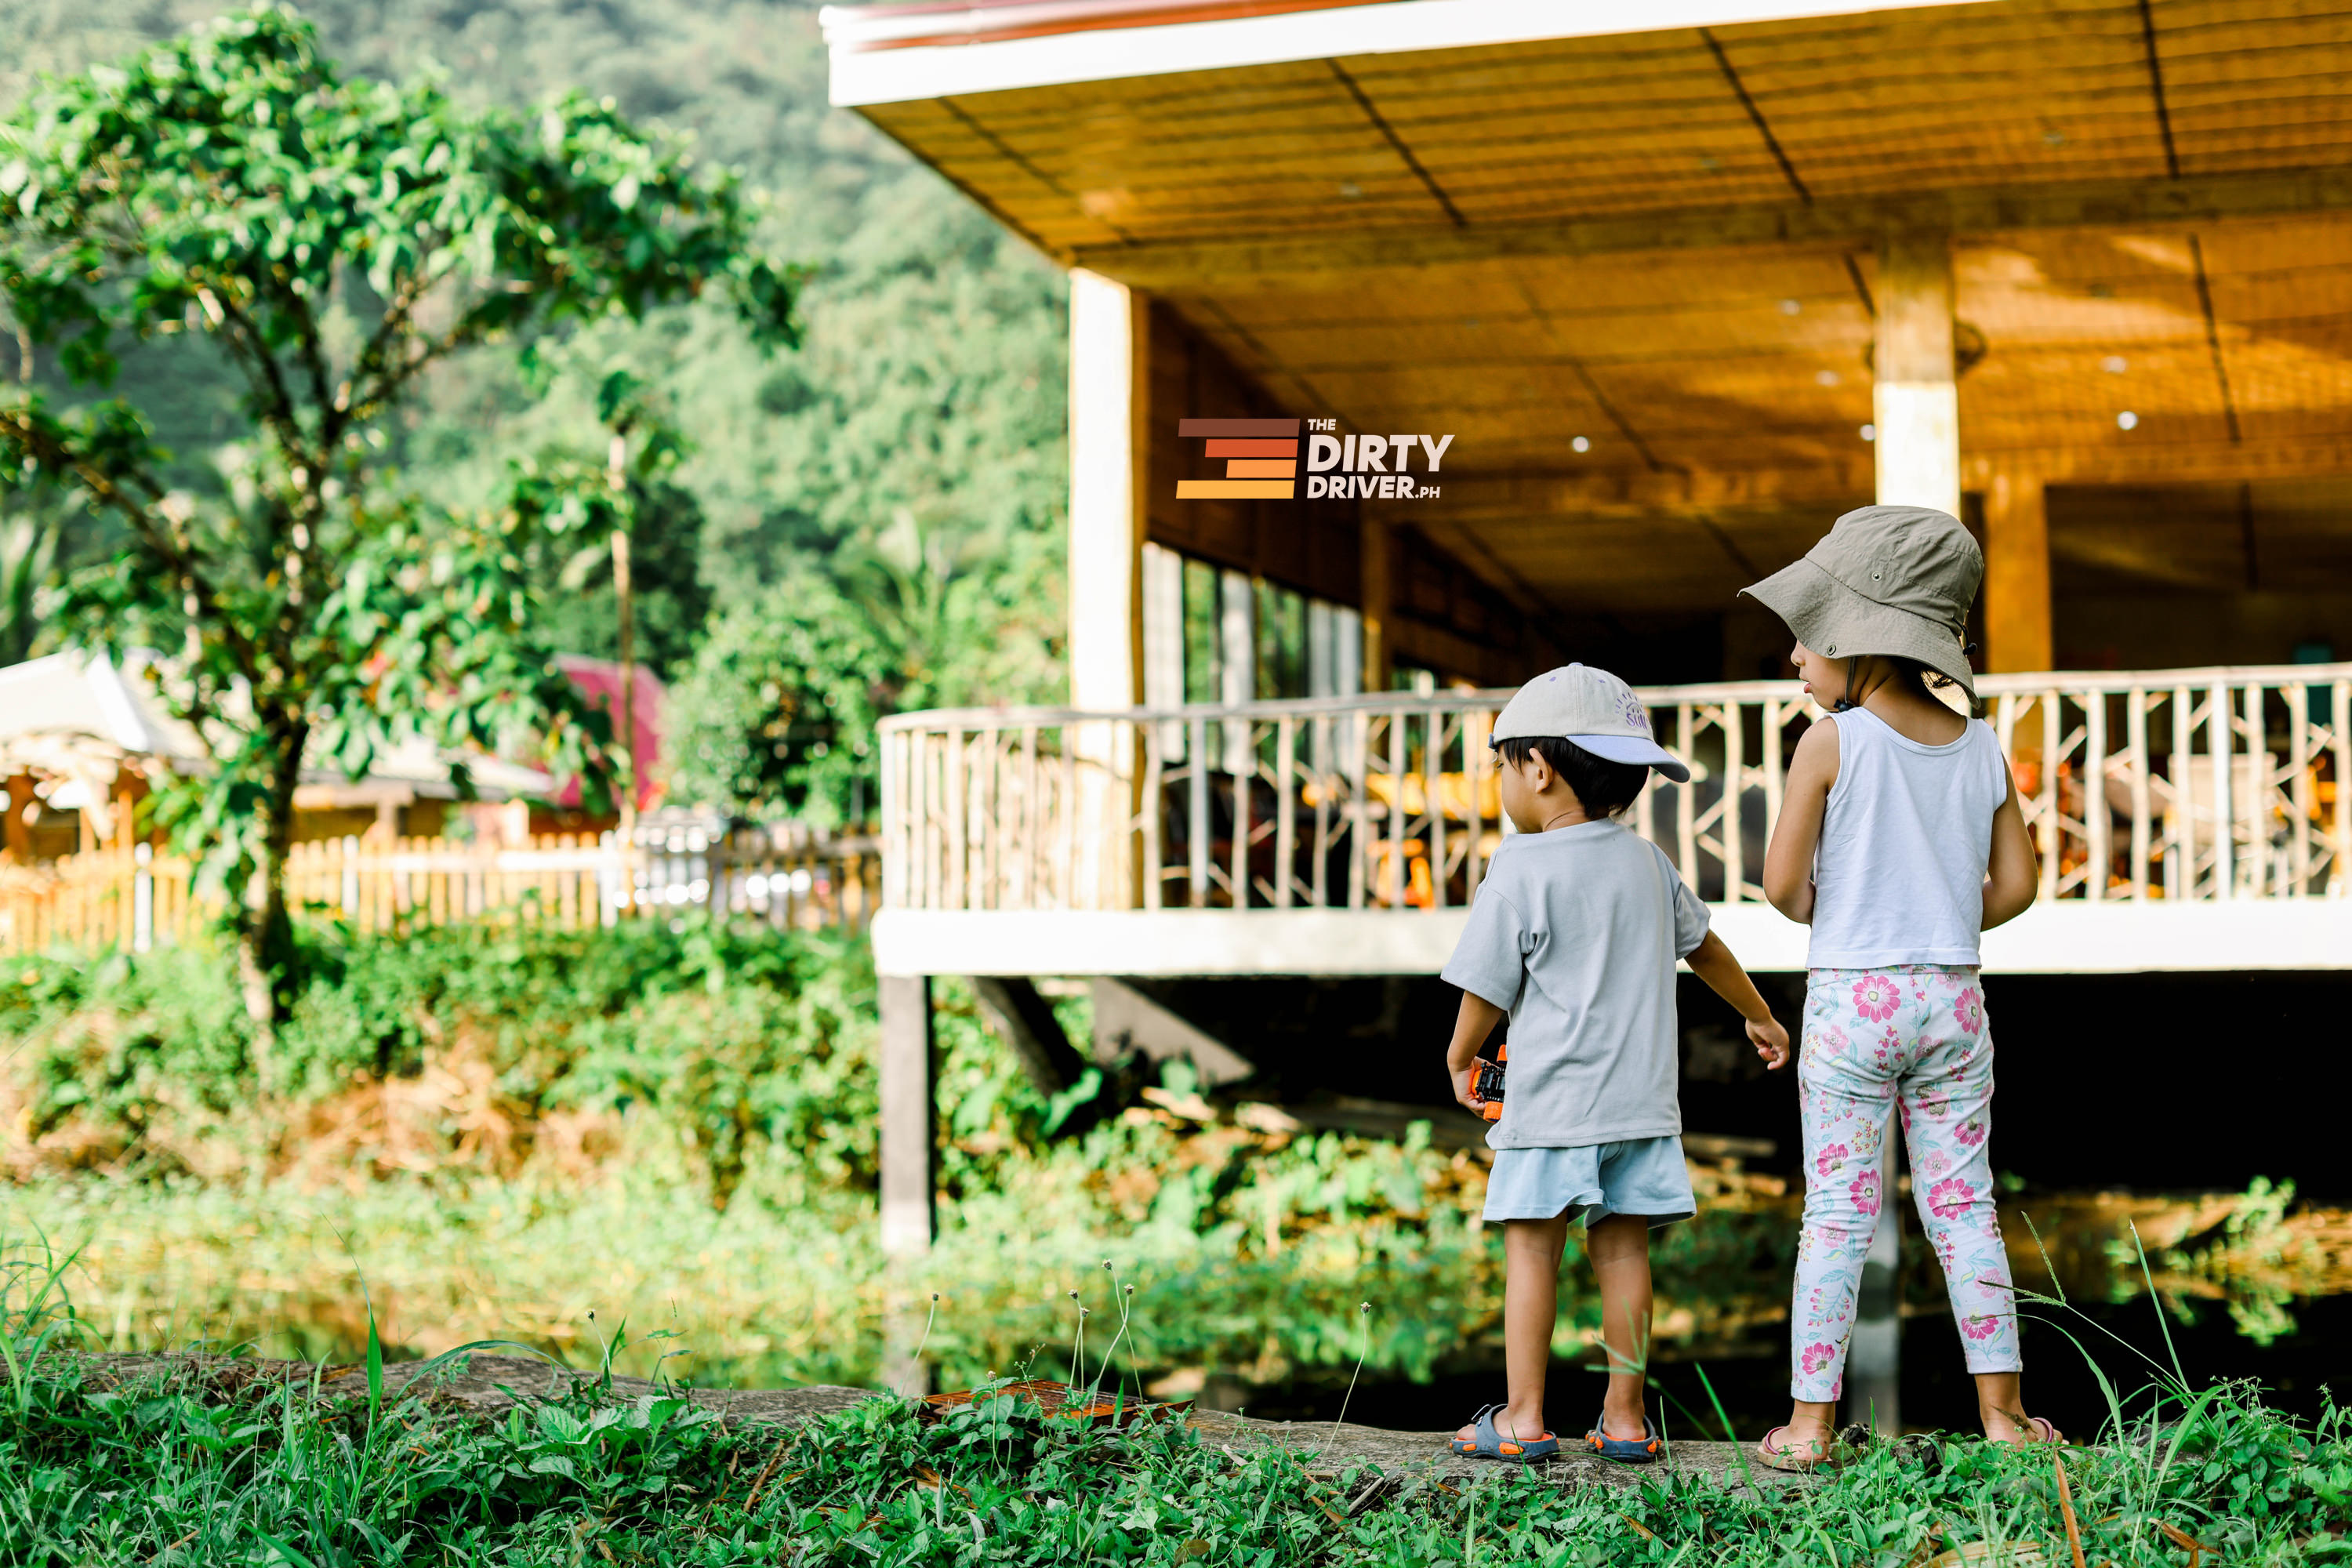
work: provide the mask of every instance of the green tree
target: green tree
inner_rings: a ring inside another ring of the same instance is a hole
[[[535,728],[554,767],[594,772],[606,733],[572,694],[532,628],[531,531],[574,513],[538,502],[457,515],[415,495],[382,455],[422,376],[441,362],[488,342],[524,342],[706,295],[724,295],[747,335],[762,346],[794,342],[797,273],[767,258],[751,240],[753,212],[731,177],[703,178],[681,149],[641,136],[609,105],[566,96],[532,115],[462,110],[435,84],[351,81],[320,54],[310,26],[267,6],[204,27],[117,67],[43,81],[0,129],[0,290],[15,321],[77,386],[105,387],[129,342],[201,338],[235,370],[247,437],[227,450],[219,495],[177,489],[141,408],[124,397],[59,408],[37,386],[0,395],[0,459],[16,483],[66,479],[126,531],[121,558],[73,577],[60,611],[67,638],[91,647],[144,643],[174,655],[161,694],[208,739],[213,767],[173,783],[163,806],[177,834],[204,847],[233,894],[249,1009],[265,1024],[283,1017],[292,982],[283,873],[296,784],[307,753],[360,773],[379,747],[422,731],[447,748],[498,745]]]
[[[874,805],[872,724],[890,701],[895,668],[868,616],[821,572],[802,567],[753,600],[742,601],[717,618],[667,704],[667,763],[672,793],[755,820],[793,816],[826,827],[857,822]]]

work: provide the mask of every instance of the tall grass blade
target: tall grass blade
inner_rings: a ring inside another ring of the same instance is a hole
[[[2135,1249],[2165,1345],[2168,1359],[2171,1363],[2176,1381],[2185,1389],[2186,1380],[2171,1337],[2162,1299],[2156,1291],[2144,1245],[2137,1230],[2136,1221],[2127,1220],[2133,1239]]]
[[[383,1405],[384,1383],[383,1349],[377,1321],[370,1303],[367,1313],[366,1373],[369,1405],[369,1426],[372,1432],[380,1419]]]
[[[1714,1389],[1701,1363],[1694,1363],[1694,1368],[1723,1428],[1727,1441],[1732,1444],[1744,1485],[1753,1487],[1754,1479],[1748,1465],[1745,1446],[1738,1436],[1720,1399]]]

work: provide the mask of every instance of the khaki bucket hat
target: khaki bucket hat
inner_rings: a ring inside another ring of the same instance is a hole
[[[1895,656],[1914,659],[1956,682],[1974,699],[1973,675],[1966,653],[1967,620],[1983,575],[1982,552],[1963,525],[1948,512],[1921,507],[1874,504],[1843,515],[1802,559],[1740,592],[1780,616],[1801,643],[1827,657]]]

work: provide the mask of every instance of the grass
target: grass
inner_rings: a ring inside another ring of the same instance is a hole
[[[2055,1453],[1934,1439],[1876,1447],[1820,1489],[1739,1493],[1695,1476],[1645,1477],[1635,1489],[1564,1489],[1503,1469],[1459,1488],[1271,1448],[1229,1456],[1174,1422],[1109,1430],[1061,1420],[1000,1391],[929,1423],[907,1402],[881,1397],[787,1433],[727,1425],[670,1387],[625,1399],[604,1379],[493,1420],[436,1411],[428,1396],[387,1397],[377,1342],[370,1336],[365,1398],[321,1399],[316,1383],[259,1376],[249,1363],[112,1380],[104,1363],[68,1353],[83,1327],[60,1292],[61,1260],[41,1254],[14,1257],[0,1278],[0,1563],[9,1568],[93,1563],[341,1565],[866,1563],[1472,1564],[1822,1563],[1839,1568],[1922,1568],[1942,1552],[1984,1542],[2016,1563],[2326,1563],[2352,1554],[2340,1534],[2352,1514],[2352,1444],[2332,1405],[2309,1426],[2281,1417],[2239,1384],[2191,1393],[2162,1373],[2138,1396],[2113,1398],[2101,1444]]]

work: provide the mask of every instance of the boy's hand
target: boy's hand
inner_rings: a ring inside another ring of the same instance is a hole
[[[1768,1066],[1768,1069],[1777,1070],[1785,1065],[1790,1056],[1790,1042],[1786,1029],[1769,1015],[1764,1019],[1745,1021],[1748,1037]]]
[[[1475,1094],[1475,1088],[1479,1063],[1475,1058],[1467,1068],[1454,1069],[1449,1060],[1448,1069],[1456,1100],[1474,1113],[1483,1114],[1486,1102]]]

